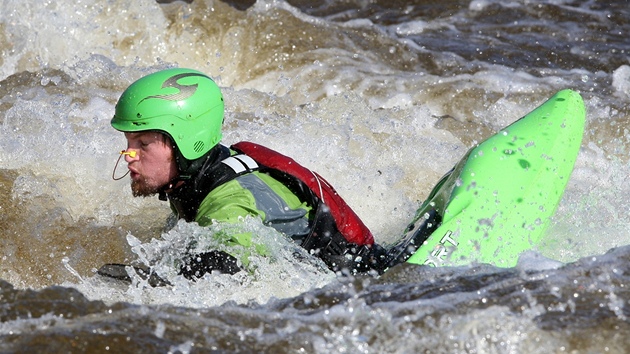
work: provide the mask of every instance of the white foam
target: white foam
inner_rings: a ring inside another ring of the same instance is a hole
[[[558,261],[553,259],[548,258],[542,255],[537,252],[529,250],[522,253],[519,257],[516,268],[522,270],[527,271],[534,270],[538,271],[545,270],[556,269],[562,266],[564,263]]]
[[[472,1],[471,1],[468,7],[470,11],[482,11],[488,6],[492,4],[492,2],[485,0],[474,0]]]
[[[153,288],[147,282],[131,272],[133,281],[131,285],[115,284],[98,276],[88,278],[77,284],[71,283],[63,284],[76,288],[90,298],[104,300],[111,303],[121,301],[143,304],[172,304],[189,307],[204,307],[220,305],[227,302],[246,303],[264,303],[273,298],[285,298],[295,296],[330,283],[336,277],[319,259],[309,256],[306,251],[272,228],[264,226],[258,218],[247,217],[239,225],[217,224],[204,228],[192,223],[180,222],[171,230],[160,237],[144,243],[130,235],[128,238],[130,246],[144,264],[150,264],[159,275],[170,282],[171,286]],[[221,250],[237,255],[240,265],[244,270],[234,275],[220,274],[207,274],[194,283],[178,274],[182,258],[188,252],[191,242],[196,242],[194,250],[201,253],[210,249]],[[269,254],[264,256],[256,253],[255,247],[231,246],[220,240],[223,233],[233,232],[235,227],[240,232],[251,232],[253,245],[263,245]],[[240,261],[246,258],[250,263],[246,266]]]
[[[612,85],[615,90],[615,95],[622,97],[626,97],[630,95],[630,65],[622,65],[617,69],[613,72],[612,79]]]

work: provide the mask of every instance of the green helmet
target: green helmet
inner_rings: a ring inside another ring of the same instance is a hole
[[[185,159],[190,161],[198,159],[206,154],[219,143],[222,137],[221,128],[224,117],[224,103],[220,89],[212,79],[199,71],[188,69],[175,68],[160,71],[146,76],[133,83],[125,90],[116,104],[114,116],[111,121],[111,125],[116,129],[123,132],[160,131],[170,136],[178,151]]]

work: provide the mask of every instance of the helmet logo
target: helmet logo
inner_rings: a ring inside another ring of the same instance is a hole
[[[148,99],[154,98],[172,101],[179,101],[184,100],[194,95],[198,87],[198,84],[184,85],[179,84],[177,81],[182,78],[194,76],[199,76],[207,78],[211,80],[209,77],[200,73],[184,73],[175,75],[166,80],[162,85],[162,89],[167,88],[176,88],[179,92],[171,94],[157,95],[148,96],[141,100],[138,104]]]

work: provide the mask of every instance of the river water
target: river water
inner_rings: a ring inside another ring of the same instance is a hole
[[[1,1],[0,17],[0,352],[103,352],[156,353],[247,352],[312,353],[624,353],[630,351],[630,247],[630,192],[628,163],[630,107],[630,11],[628,1],[500,0],[397,1],[393,0],[123,1]],[[352,278],[335,275],[255,218],[242,221],[270,251],[270,257],[251,257],[250,272],[210,276],[193,283],[180,278],[170,266],[191,239],[207,242],[230,225],[205,228],[170,220],[168,206],[154,198],[131,198],[127,180],[112,181],[112,170],[125,141],[109,124],[117,98],[129,83],[150,72],[173,66],[196,68],[214,77],[224,92],[226,104],[225,144],[246,140],[262,143],[291,156],[327,178],[370,227],[379,243],[393,243],[437,180],[475,144],[530,111],[560,89],[571,88],[581,93],[587,108],[587,127],[574,172],[542,243],[522,255],[516,268],[504,269],[486,265],[441,269],[402,265],[379,277]],[[103,263],[150,261],[173,286],[153,288],[140,278],[128,285],[101,278],[94,272]]]

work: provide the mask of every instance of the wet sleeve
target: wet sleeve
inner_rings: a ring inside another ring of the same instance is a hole
[[[233,180],[222,185],[216,188],[206,196],[200,205],[195,219],[201,226],[205,226],[209,225],[215,221],[236,223],[241,218],[249,215],[254,216],[259,216],[264,220],[265,216],[263,212],[256,208],[256,200],[250,191],[241,187],[237,181]]]
[[[202,202],[197,213],[196,220],[200,226],[206,226],[216,222],[222,222],[237,223],[242,221],[240,218],[248,216],[258,216],[264,220],[265,214],[256,208],[256,202],[252,194],[248,190],[243,188],[235,181],[230,181],[213,190]],[[236,233],[227,235],[223,232],[215,236],[220,239],[222,243],[230,246],[239,245],[245,247],[242,251],[234,254],[241,262],[244,266],[248,266],[249,260],[250,250],[254,250],[258,254],[263,256],[269,254],[265,246],[252,243],[252,235],[248,232]]]

